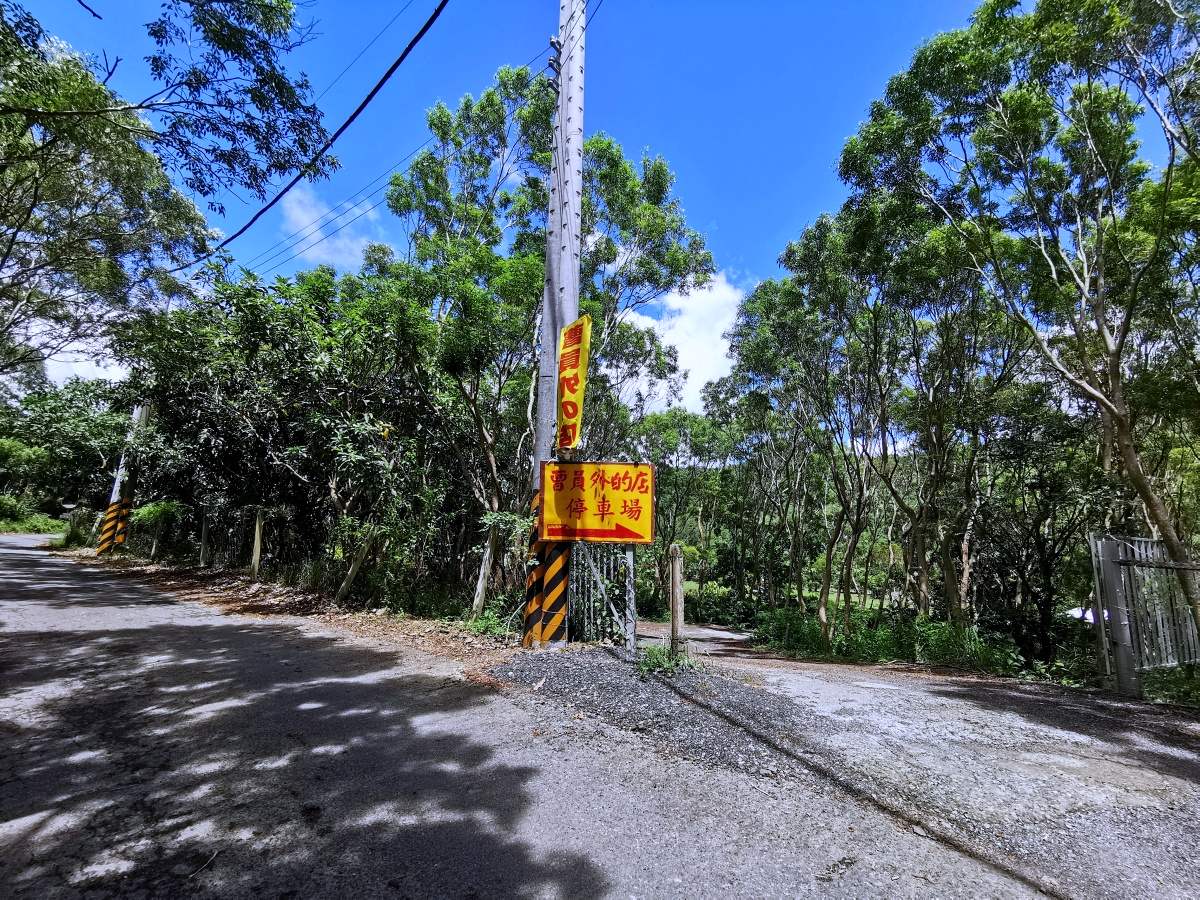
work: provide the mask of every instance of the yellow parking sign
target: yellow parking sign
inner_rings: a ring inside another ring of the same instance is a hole
[[[543,500],[538,532],[542,541],[573,541],[623,543],[652,543],[654,536],[654,469],[653,465],[615,462],[576,462],[546,461],[542,469]]]

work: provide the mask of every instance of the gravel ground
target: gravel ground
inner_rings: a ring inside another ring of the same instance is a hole
[[[615,726],[641,734],[665,752],[706,766],[726,768],[767,777],[786,777],[812,783],[813,772],[788,755],[769,746],[734,723],[696,707],[687,697],[701,698],[722,709],[753,716],[780,736],[800,726],[797,709],[790,701],[706,670],[680,672],[670,680],[640,677],[630,663],[603,648],[521,654],[491,671],[503,682],[524,685]]]
[[[1048,894],[1094,897],[1197,897],[1200,800],[1195,742],[1187,721],[1162,720],[1159,709],[1107,709],[1095,698],[1080,696],[1081,709],[1068,709],[1057,694],[1022,685],[907,679],[850,669],[787,676],[781,685],[770,672],[711,667],[669,678],[641,678],[631,664],[604,650],[522,654],[492,672],[500,679],[552,697],[617,727],[641,733],[664,752],[709,766],[786,779],[849,796],[922,835],[1023,879]],[[947,686],[978,702],[987,698],[998,710],[964,712],[958,695],[938,696]],[[1032,709],[1055,721],[1034,726],[1023,719]],[[1077,717],[1091,715],[1092,736],[1080,736]],[[1123,760],[1106,739],[1140,755]]]

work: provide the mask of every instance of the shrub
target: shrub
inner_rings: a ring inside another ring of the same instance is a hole
[[[139,527],[157,527],[170,525],[182,518],[185,508],[181,502],[172,500],[161,500],[142,505],[133,510],[130,516],[131,525]]]
[[[507,623],[494,608],[487,608],[478,616],[466,622],[465,627],[474,634],[481,635],[502,636],[508,633]]]
[[[1010,639],[981,633],[977,628],[916,618],[910,610],[888,610],[881,615],[875,610],[852,609],[848,631],[840,615],[832,622],[829,644],[823,640],[817,616],[793,608],[764,611],[759,616],[755,630],[757,640],[777,651],[801,657],[834,657],[859,662],[903,661],[956,666],[999,674],[1015,674],[1022,669],[1021,657]]]
[[[30,503],[24,498],[9,494],[0,494],[0,520],[17,521],[22,520],[32,515],[34,511]]]

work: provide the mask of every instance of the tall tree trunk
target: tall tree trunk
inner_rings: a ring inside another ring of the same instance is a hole
[[[792,529],[791,542],[791,561],[792,576],[797,595],[797,605],[801,612],[807,612],[807,606],[804,594],[805,583],[803,562],[801,561],[799,528]]]
[[[482,614],[486,600],[488,585],[492,571],[496,545],[498,541],[498,526],[493,523],[488,529],[484,550],[476,583],[470,617],[475,618]]]
[[[923,522],[919,520],[914,520],[910,528],[908,553],[910,569],[913,573],[913,580],[912,584],[914,599],[918,611],[918,615],[927,617],[930,612],[930,593],[928,567],[926,555]]]
[[[209,527],[208,522],[208,517],[202,513],[201,525],[199,561],[199,565],[202,569],[207,566],[208,560]]]
[[[845,515],[844,510],[839,508],[825,546],[825,554],[821,585],[818,600],[818,614],[823,640],[828,650],[830,642],[829,636],[830,632],[828,610],[828,603],[833,571],[833,551],[844,527]]]
[[[858,544],[864,529],[861,520],[856,520],[852,525],[842,568],[839,591],[839,602],[843,604],[842,610],[845,632],[849,635],[851,628],[851,616],[853,596],[852,574]]]
[[[943,572],[943,592],[947,604],[949,619],[954,625],[962,625],[963,613],[958,586],[958,573],[955,566],[954,537],[951,529],[947,527],[943,529],[940,541],[941,561]]]

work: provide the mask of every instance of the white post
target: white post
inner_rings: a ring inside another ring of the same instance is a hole
[[[208,518],[206,514],[202,512],[201,530],[200,539],[199,566],[202,568],[206,567],[208,560],[208,539],[209,531]]]
[[[254,538],[251,565],[251,576],[253,580],[258,581],[260,573],[262,541],[265,513],[263,507],[258,507],[256,515]]]

